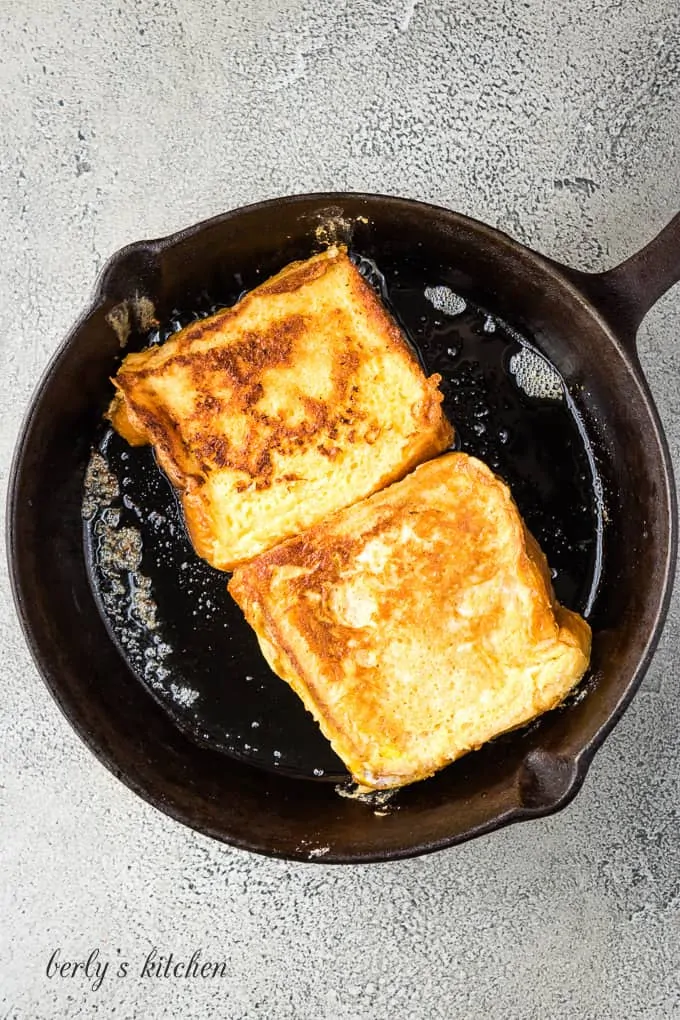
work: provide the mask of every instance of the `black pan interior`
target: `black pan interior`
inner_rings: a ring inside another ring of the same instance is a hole
[[[290,776],[333,782],[347,778],[344,768],[297,697],[267,666],[254,636],[226,589],[228,576],[211,568],[192,551],[175,493],[156,464],[150,448],[132,448],[102,422],[91,436],[100,486],[89,486],[84,526],[89,578],[103,618],[131,672],[189,737],[217,751]],[[481,458],[509,484],[525,520],[549,558],[558,600],[593,620],[602,562],[602,516],[601,487],[588,434],[578,407],[555,368],[537,352],[533,336],[521,335],[487,303],[485,308],[449,289],[450,275],[417,251],[381,251],[367,243],[350,254],[401,324],[427,372],[441,374],[445,410],[456,429],[456,447]],[[212,279],[210,289],[187,295],[181,306],[167,309],[158,328],[136,334],[126,351],[162,341],[187,323],[233,302],[292,257],[288,252],[278,262],[240,261]]]

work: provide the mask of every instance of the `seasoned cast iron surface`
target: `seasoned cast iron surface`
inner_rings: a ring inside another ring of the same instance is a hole
[[[227,575],[213,569],[195,555],[185,532],[178,500],[148,447],[134,449],[104,425],[95,440],[84,513],[89,576],[107,625],[131,670],[183,729],[200,741],[260,766],[298,776],[336,781],[347,774],[297,697],[265,664],[254,635],[226,590]],[[569,607],[590,615],[602,563],[600,489],[586,435],[573,402],[556,371],[507,325],[461,299],[421,271],[381,260],[380,267],[355,253],[361,271],[381,293],[413,343],[427,372],[441,373],[445,411],[457,430],[456,447],[481,458],[509,484],[526,522],[548,556],[557,598]],[[161,342],[184,325],[234,301],[259,281],[236,276],[231,290],[205,297],[193,308],[180,311],[136,346]]]

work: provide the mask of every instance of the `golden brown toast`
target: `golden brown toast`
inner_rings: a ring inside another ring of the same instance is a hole
[[[441,411],[440,376],[426,378],[404,336],[342,248],[332,248],[303,262],[293,263],[247,295],[234,306],[187,327],[163,344],[125,357],[114,381],[117,392],[108,413],[115,428],[133,444],[153,443],[158,461],[181,494],[187,526],[197,553],[218,569],[230,569],[399,478],[421,462],[449,447],[454,432]]]
[[[236,570],[228,588],[257,634],[263,653],[274,670],[298,693],[357,782],[368,788],[397,787],[428,776],[466,752],[556,706],[585,673],[590,655],[590,628],[581,617],[555,603],[545,556],[525,527],[508,489],[482,462],[461,453],[450,453],[420,466],[405,479],[330,518]]]

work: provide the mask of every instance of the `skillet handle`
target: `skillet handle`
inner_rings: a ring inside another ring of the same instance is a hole
[[[680,281],[680,214],[677,214],[654,239],[638,252],[616,267],[598,274],[569,270],[568,274],[601,313],[631,352],[635,352],[635,337],[643,318],[658,300],[671,286]]]

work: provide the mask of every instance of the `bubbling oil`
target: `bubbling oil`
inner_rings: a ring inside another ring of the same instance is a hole
[[[85,543],[91,583],[104,619],[128,666],[179,726],[199,742],[264,768],[314,780],[338,782],[347,779],[347,772],[294,692],[270,670],[259,650],[256,637],[227,591],[227,576],[197,557],[187,536],[179,501],[148,447],[133,448],[104,425],[93,449],[89,477],[98,481],[84,496]],[[455,447],[482,459],[508,483],[523,517],[548,557],[557,598],[572,609],[586,613],[593,604],[601,560],[601,496],[585,429],[561,377],[534,346],[508,324],[450,290],[443,279],[425,277],[421,268],[373,261],[355,252],[353,258],[363,276],[380,294],[404,330],[426,373],[440,373],[445,412],[456,428]],[[223,294],[201,296],[193,308],[177,310],[143,338],[143,345],[160,343],[187,324],[235,302],[244,293],[244,280],[237,273]]]

